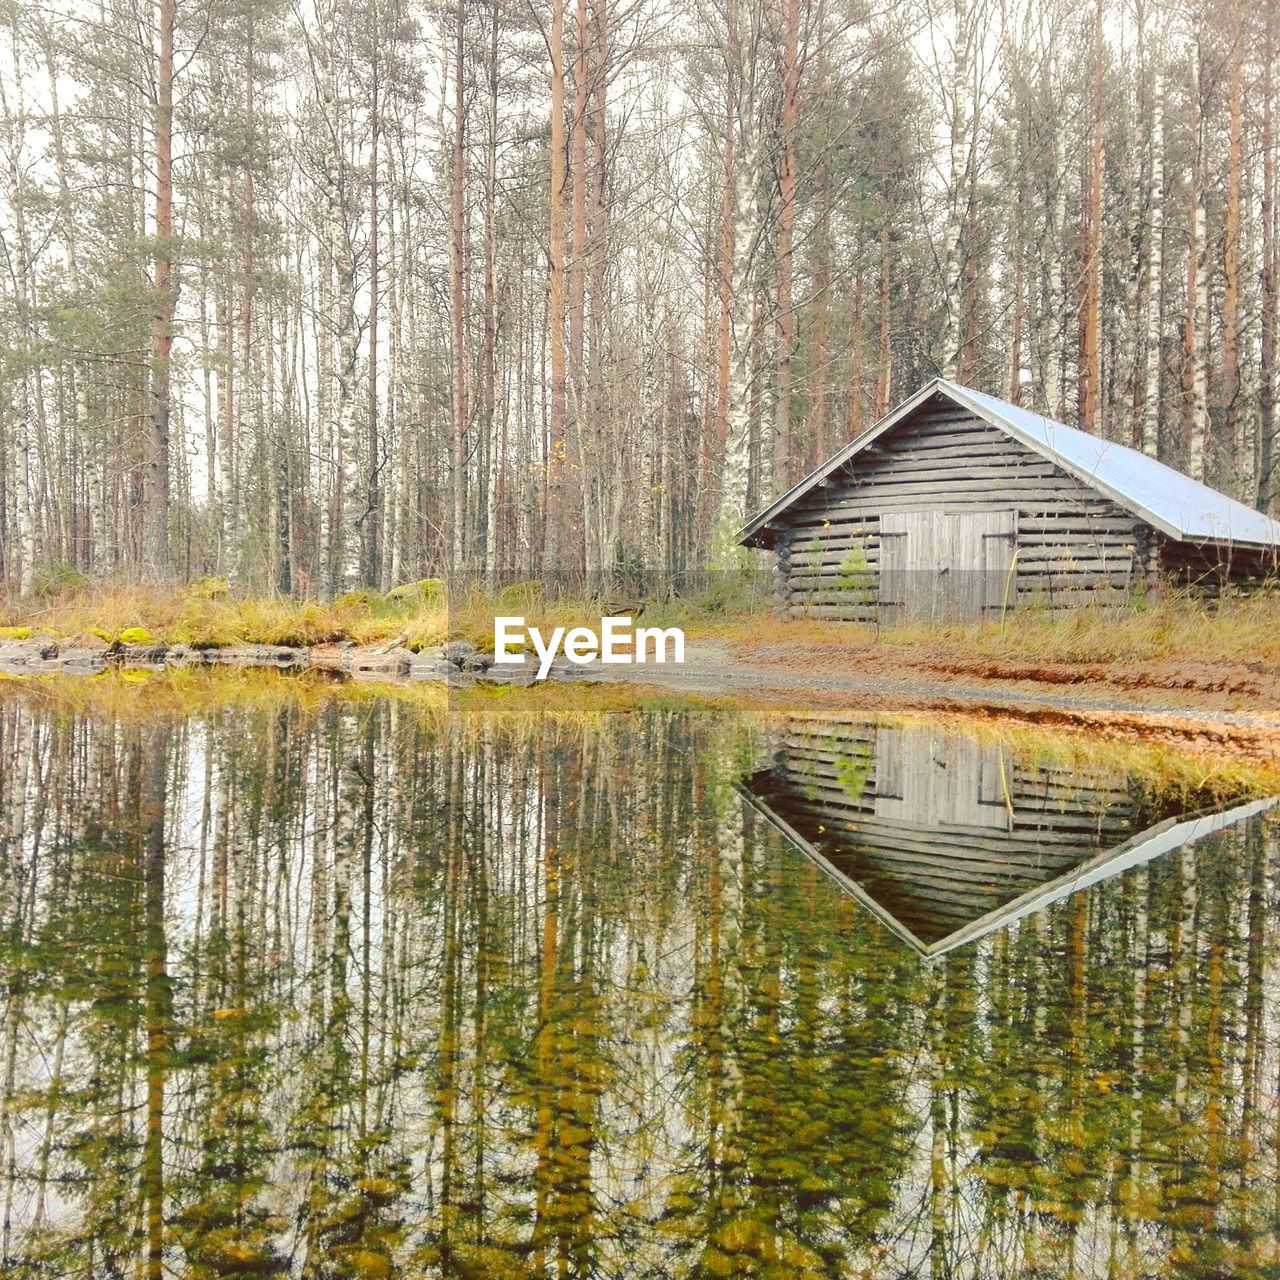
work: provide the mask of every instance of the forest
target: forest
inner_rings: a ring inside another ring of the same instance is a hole
[[[451,572],[679,574],[724,560],[741,519],[937,373],[1139,448],[1264,510],[1276,510],[1276,0],[885,0],[98,0],[4,1],[0,53],[0,583],[13,596],[106,579],[163,582],[218,575],[240,590],[322,598]]]

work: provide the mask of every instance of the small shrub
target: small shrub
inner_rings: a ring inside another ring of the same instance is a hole
[[[0,640],[24,640],[30,638],[33,633],[32,628],[27,626],[0,626]]]

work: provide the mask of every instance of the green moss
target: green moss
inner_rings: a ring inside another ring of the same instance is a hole
[[[152,634],[146,627],[138,625],[130,625],[121,629],[113,630],[96,626],[89,628],[90,633],[107,643],[111,645],[124,644],[151,644],[156,643]]]

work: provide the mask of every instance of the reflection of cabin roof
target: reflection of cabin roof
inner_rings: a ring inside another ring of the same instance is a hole
[[[794,721],[774,768],[756,773],[740,791],[750,804],[846,891],[924,956],[945,953],[1087,886],[1264,810],[1276,801],[1264,799],[1196,815],[1172,814],[1138,802],[1125,777],[1096,772],[1084,776],[1045,766],[1013,765],[995,748],[980,748],[954,735],[933,735],[932,743],[950,742],[948,759],[914,759],[915,777],[893,797],[876,793],[885,776],[886,746],[917,730],[879,730],[868,722]],[[993,775],[1003,803],[990,804],[982,799],[986,771]],[[953,788],[950,795],[930,786],[930,774]]]
[[[939,377],[866,430],[744,526],[737,535],[737,541],[761,547],[770,543],[766,528],[799,499],[935,395],[947,398],[1015,439],[1177,541],[1216,542],[1250,546],[1280,546],[1280,523],[1136,450],[1103,439]]]

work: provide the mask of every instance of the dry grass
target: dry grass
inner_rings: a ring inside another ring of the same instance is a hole
[[[46,600],[0,603],[0,637],[13,638],[25,628],[69,641],[118,638],[130,628],[141,628],[158,641],[210,648],[246,643],[304,646],[347,640],[369,645],[399,638],[415,651],[464,637],[485,648],[492,642],[494,616],[517,613],[544,630],[592,623],[606,608],[598,599],[545,598],[534,582],[489,594],[473,589],[446,599],[443,584],[430,580],[383,595],[362,590],[329,604],[283,598],[237,599],[203,582],[180,594],[133,586],[73,589]],[[783,650],[789,647],[875,648],[881,650],[1048,662],[1085,663],[1171,659],[1280,663],[1280,600],[1266,597],[1225,601],[1211,607],[1189,598],[1175,597],[1120,612],[1088,607],[1057,618],[1028,609],[1002,622],[967,625],[913,625],[885,629],[809,619],[783,619],[751,606],[703,598],[646,605],[642,620],[648,625],[683,626],[688,635]]]
[[[1029,610],[1002,623],[946,628],[905,627],[888,632],[881,638],[885,644],[909,647],[933,643],[998,658],[1026,658],[1072,662],[1103,662],[1181,658],[1193,660],[1280,662],[1280,601],[1265,597],[1225,601],[1212,607],[1188,597],[1175,597],[1126,612],[1086,607],[1072,614],[1053,617]]]
[[[0,603],[0,637],[6,629],[27,629],[68,641],[116,640],[137,629],[159,642],[186,644],[196,648],[221,648],[245,642],[302,647],[347,640],[364,645],[399,639],[416,651],[462,637],[483,648],[491,645],[496,615],[520,615],[544,631],[588,624],[599,618],[606,607],[598,600],[543,595],[536,583],[521,584],[493,593],[467,588],[447,598],[442,582],[427,580],[384,594],[361,590],[326,604],[283,597],[238,599],[200,582],[185,592],[167,593],[139,586],[70,589],[52,598]],[[726,616],[720,608],[712,614],[700,601],[647,605],[643,620],[661,625],[686,625],[696,632],[699,620]],[[734,616],[748,624],[758,616],[744,611]]]
[[[1280,600],[1265,598],[1229,600],[1213,606],[1189,598],[1177,597],[1125,611],[1085,607],[1071,614],[1054,617],[1029,609],[1000,622],[963,625],[919,624],[883,628],[810,619],[752,618],[748,638],[736,622],[693,628],[693,632],[731,641],[744,638],[761,647],[828,646],[845,650],[873,646],[888,650],[945,652],[972,657],[1070,663],[1101,663],[1169,659],[1280,663]]]
[[[73,642],[119,638],[136,627],[158,641],[186,644],[198,648],[220,648],[244,642],[302,647],[348,639],[364,644],[391,639],[413,625],[424,638],[447,630],[447,607],[442,603],[432,606],[416,599],[392,600],[378,596],[351,596],[329,605],[286,598],[238,599],[203,592],[161,593],[140,586],[114,589],[76,589],[47,600],[0,606],[0,621]]]

